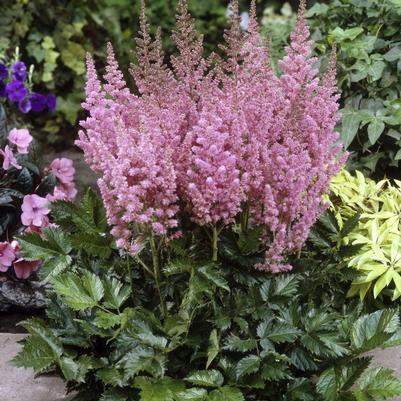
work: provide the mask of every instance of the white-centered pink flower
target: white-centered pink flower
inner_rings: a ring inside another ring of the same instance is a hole
[[[23,154],[27,154],[29,146],[33,139],[29,132],[29,130],[24,128],[20,129],[14,128],[9,132],[8,139],[9,143],[16,146],[17,148],[18,153]]]
[[[23,200],[22,209],[23,212],[21,216],[21,220],[24,225],[28,227],[30,226],[41,227],[48,221],[47,215],[50,213],[50,209],[47,207],[49,202],[46,198],[43,198],[35,194],[30,195],[26,195]]]

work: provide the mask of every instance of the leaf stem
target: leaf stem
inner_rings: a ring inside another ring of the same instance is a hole
[[[216,262],[218,258],[218,231],[216,225],[214,225],[212,229],[212,261]]]
[[[150,238],[150,242],[152,254],[153,267],[154,271],[154,276],[156,285],[160,300],[160,305],[163,318],[167,316],[167,309],[163,294],[162,293],[161,289],[160,270],[158,254],[157,246],[156,245],[153,234],[152,234]]]

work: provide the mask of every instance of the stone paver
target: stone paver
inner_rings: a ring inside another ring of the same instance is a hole
[[[73,396],[65,396],[65,388],[62,380],[56,377],[48,376],[43,376],[35,378],[32,370],[26,369],[19,369],[10,365],[8,361],[13,358],[20,348],[18,341],[24,338],[24,334],[0,333],[0,401],[19,401],[23,400],[36,401],[69,401]],[[384,350],[377,350],[370,354],[374,357],[373,366],[381,366],[395,370],[397,377],[401,378],[401,346]],[[388,401],[401,401],[401,397],[398,397]]]
[[[50,376],[43,376],[35,378],[32,370],[28,369],[21,369],[11,366],[8,362],[17,353],[21,346],[17,342],[23,338],[25,334],[0,334],[0,401],[20,401],[24,400],[35,401],[68,401],[73,397],[66,397],[65,387],[61,379]]]

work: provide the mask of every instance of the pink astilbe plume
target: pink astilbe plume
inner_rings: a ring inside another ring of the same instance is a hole
[[[305,15],[305,2],[301,1],[297,24],[284,58],[279,64],[282,75],[275,75],[269,64],[269,51],[259,32],[255,2],[251,2],[249,27],[247,33],[241,30],[238,1],[232,0],[229,26],[224,34],[225,44],[220,46],[226,57],[217,61],[203,56],[203,38],[196,31],[185,0],[179,0],[177,10],[177,26],[172,36],[178,52],[171,59],[171,69],[165,64],[160,29],[152,39],[143,0],[137,44],[137,64],[131,66],[130,71],[136,83],[136,95],[128,90],[110,44],[107,48],[107,66],[103,86],[97,75],[92,57],[87,58],[87,98],[83,106],[90,114],[83,123],[77,144],[83,149],[87,161],[100,176],[98,183],[106,208],[108,220],[119,246],[134,254],[147,235],[174,237],[180,228],[180,216],[188,214],[193,223],[218,232],[236,221],[246,222],[240,228],[261,227],[266,259],[256,268],[278,272],[291,269],[286,257],[301,248],[313,223],[326,208],[321,199],[328,190],[329,182],[345,161],[335,128],[339,118],[335,77],[335,49],[323,79],[319,78]]]

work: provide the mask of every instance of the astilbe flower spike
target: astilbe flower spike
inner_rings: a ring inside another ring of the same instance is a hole
[[[249,27],[247,33],[241,30],[238,1],[232,1],[229,26],[225,33],[225,44],[220,46],[226,57],[217,61],[203,57],[203,37],[196,32],[185,0],[178,0],[177,25],[172,37],[178,52],[171,60],[172,69],[165,64],[160,29],[152,39],[146,16],[145,4],[142,0],[139,36],[137,40],[137,64],[129,68],[137,87],[137,95],[129,92],[109,44],[104,86],[98,79],[92,57],[87,56],[87,98],[83,106],[90,114],[82,125],[77,144],[83,149],[87,161],[101,176],[98,182],[106,208],[108,220],[119,246],[134,253],[147,235],[174,236],[180,228],[179,215],[187,213],[194,223],[216,232],[236,221],[245,221],[241,228],[261,227],[266,251],[265,261],[255,267],[276,272],[290,269],[285,257],[290,253],[298,251],[306,239],[311,226],[325,209],[322,197],[327,191],[330,179],[345,161],[335,128],[338,118],[338,96],[335,86],[335,49],[324,78],[320,80],[311,51],[312,45],[305,17],[305,2],[301,1],[297,24],[283,59],[279,64],[282,73],[278,78],[269,66],[269,53],[265,42],[260,35],[256,13],[255,0],[251,2]]]

